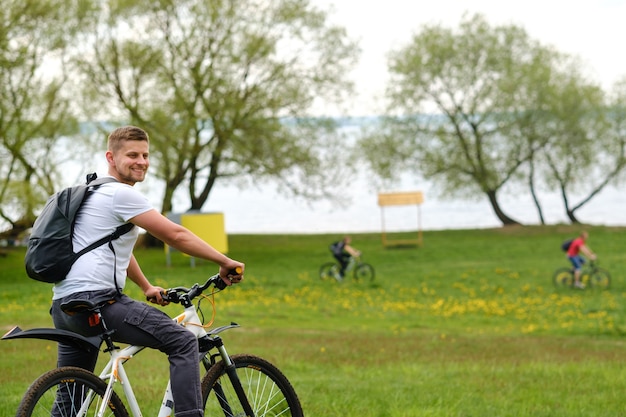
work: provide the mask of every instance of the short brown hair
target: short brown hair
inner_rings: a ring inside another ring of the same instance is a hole
[[[138,127],[129,125],[129,126],[120,127],[111,132],[108,138],[108,150],[114,152],[118,150],[121,146],[123,142],[131,140],[144,141],[149,142],[149,137],[147,133],[142,129]]]

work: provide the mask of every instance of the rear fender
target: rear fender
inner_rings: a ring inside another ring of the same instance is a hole
[[[89,339],[79,334],[69,331],[59,329],[47,328],[37,328],[26,330],[25,331],[17,326],[12,329],[2,336],[1,340],[19,339],[23,339],[27,338],[32,339],[39,339],[48,340],[70,344],[78,348],[88,352],[99,351],[99,343],[95,344]]]

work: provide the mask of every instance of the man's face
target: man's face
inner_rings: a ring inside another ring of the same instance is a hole
[[[107,158],[110,168],[115,172],[110,172],[119,180],[124,183],[131,185],[144,180],[149,164],[149,145],[147,141],[128,140],[123,142],[122,147],[114,153],[107,151]]]

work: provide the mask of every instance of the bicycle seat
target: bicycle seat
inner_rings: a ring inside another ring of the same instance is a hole
[[[79,313],[86,312],[92,312],[98,310],[102,307],[106,305],[111,304],[115,302],[115,300],[107,300],[98,302],[88,299],[76,299],[60,305],[61,310],[67,314],[72,315]]]

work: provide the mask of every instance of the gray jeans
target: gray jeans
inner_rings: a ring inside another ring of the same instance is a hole
[[[144,346],[159,350],[168,355],[172,393],[174,398],[176,417],[203,417],[203,408],[200,381],[198,344],[195,335],[176,323],[164,312],[145,303],[136,301],[125,295],[119,295],[113,291],[92,291],[76,293],[62,299],[53,301],[51,315],[56,328],[73,331],[94,340],[97,344],[101,341],[99,337],[100,327],[90,327],[87,314],[68,315],[60,309],[61,304],[74,299],[115,299],[114,303],[104,306],[101,311],[103,318],[109,329],[115,329],[113,340],[120,343]],[[89,353],[68,344],[58,343],[58,366],[74,365],[94,372],[99,352]]]

